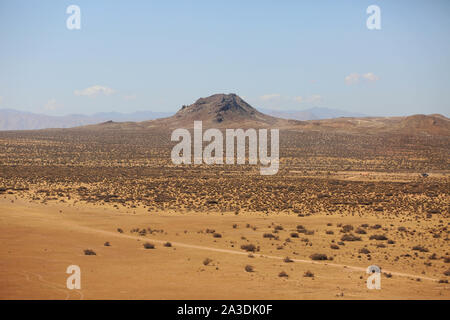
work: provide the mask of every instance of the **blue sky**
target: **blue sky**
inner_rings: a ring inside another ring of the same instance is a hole
[[[335,108],[372,115],[404,115],[420,113],[440,113],[450,117],[450,1],[383,1],[377,0],[331,1],[233,1],[204,0],[188,1],[40,1],[0,0],[0,107],[55,115],[117,111],[130,112],[139,110],[176,111],[181,105],[193,103],[197,98],[217,93],[237,93],[256,107],[284,110],[303,110],[314,106]],[[366,8],[373,3],[381,8],[381,30],[369,30],[366,26]],[[73,3],[81,8],[81,30],[68,30],[66,8]]]

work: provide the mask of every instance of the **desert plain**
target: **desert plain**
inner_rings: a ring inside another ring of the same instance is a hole
[[[387,132],[372,126],[358,129],[354,119],[290,123],[280,130],[280,167],[277,175],[261,176],[256,165],[174,165],[171,161],[170,129],[155,122],[144,125],[108,123],[80,128],[0,132],[0,299],[450,299],[450,257],[449,234],[450,140],[448,135],[417,131],[406,125],[406,131]],[[379,290],[366,288],[367,267],[372,265],[381,267],[381,286]],[[68,290],[66,268],[75,264],[81,269],[81,289]],[[223,113],[217,125],[230,125]],[[428,126],[429,118],[420,119],[422,128]],[[348,127],[343,121],[352,121],[351,131]],[[361,120],[376,124],[379,120]],[[447,121],[441,117],[430,121]]]

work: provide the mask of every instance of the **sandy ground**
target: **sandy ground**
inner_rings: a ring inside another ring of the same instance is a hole
[[[378,222],[375,218],[350,217],[346,218],[321,215],[302,217],[283,215],[272,216],[248,213],[244,215],[224,214],[180,214],[171,212],[152,214],[140,209],[123,211],[101,206],[64,203],[39,204],[20,199],[12,194],[0,197],[0,299],[450,299],[450,285],[436,281],[447,278],[441,274],[448,265],[438,264],[426,268],[420,256],[413,260],[402,259],[394,261],[385,257],[404,253],[408,244],[399,240],[389,252],[372,253],[370,262],[365,256],[357,258],[354,253],[363,243],[350,243],[338,250],[329,249],[330,238],[337,239],[336,231],[334,236],[325,235],[324,230],[336,229],[336,224],[350,222],[355,225]],[[381,276],[381,290],[367,290],[365,269],[372,264],[381,266],[384,273],[391,273],[392,277]],[[276,249],[299,223],[317,232],[310,237],[311,247],[295,237],[281,249]],[[81,290],[66,289],[66,270],[69,265],[78,265],[81,269]],[[262,234],[272,230],[274,224],[283,226],[279,240],[263,238]],[[313,261],[308,257],[314,252],[323,252],[334,256],[333,261]],[[260,251],[253,253],[253,257],[239,247],[247,242],[260,246]],[[164,231],[145,235],[129,232],[134,228],[147,228]],[[143,249],[144,242],[154,243],[156,249]],[[205,228],[213,229],[223,237],[216,238]],[[84,249],[93,249],[97,255],[84,255]],[[252,265],[255,272],[245,272],[245,265]],[[385,222],[396,226],[399,221],[392,219]],[[305,271],[311,271],[315,277],[304,277]],[[285,271],[289,277],[279,277],[280,271]],[[213,260],[207,266],[203,263],[206,258]],[[170,248],[162,245],[168,241],[172,243]],[[283,262],[287,255],[293,262]],[[103,246],[107,240],[112,246]],[[117,228],[123,229],[123,233],[118,233]]]

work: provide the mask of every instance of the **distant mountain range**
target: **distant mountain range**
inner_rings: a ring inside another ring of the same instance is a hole
[[[97,113],[92,115],[74,114],[63,116],[52,116],[8,109],[0,109],[0,130],[28,130],[52,128],[68,128],[87,125],[100,123],[108,121],[121,122],[127,122],[131,121],[136,122],[151,120],[172,116],[175,112],[163,112],[141,111],[130,113],[109,112]],[[318,107],[300,111],[279,111],[267,109],[258,109],[264,114],[284,119],[303,120],[311,120],[330,119],[342,117],[364,117],[367,115],[356,113],[352,113],[336,109],[320,108]]]
[[[27,130],[51,128],[67,128],[86,125],[99,123],[112,120],[117,122],[138,121],[143,121],[166,117],[173,115],[173,113],[167,112],[160,112],[142,111],[131,113],[120,113],[116,112],[104,113],[98,113],[91,115],[87,115],[75,114],[63,116],[51,116],[40,114],[18,111],[10,109],[0,109],[0,130]]]

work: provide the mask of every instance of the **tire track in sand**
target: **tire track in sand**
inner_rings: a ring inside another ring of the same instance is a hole
[[[169,242],[178,247],[208,251],[247,256],[249,252],[245,252],[228,249],[224,249],[204,246],[166,240],[160,240],[147,237],[129,235],[110,231],[96,229],[89,227],[77,225],[79,229],[87,231],[106,235],[115,237],[133,239],[146,239],[161,244]],[[366,268],[342,264],[326,262],[321,262],[309,260],[290,258],[295,262],[309,264],[331,266],[329,267],[343,268],[347,270],[362,272],[366,273]],[[387,270],[383,270],[383,272],[402,277],[407,277],[416,279],[419,278],[423,280],[434,281],[438,281],[437,279],[421,275],[417,275]],[[283,260],[285,257],[253,253],[254,257],[268,258],[270,259]]]

